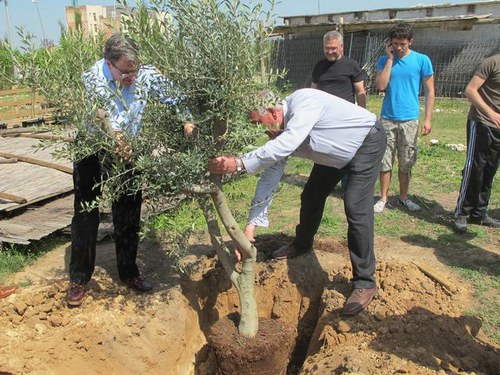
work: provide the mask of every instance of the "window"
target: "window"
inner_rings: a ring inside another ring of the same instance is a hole
[[[354,12],[354,20],[359,21],[359,20],[363,20],[364,16],[364,12]]]
[[[305,18],[305,22],[306,24],[310,24],[311,23],[312,17],[310,16],[306,16]]]
[[[433,15],[433,8],[426,8],[426,17],[432,17]]]
[[[389,10],[389,19],[393,19],[396,18],[397,14],[397,10]]]
[[[474,14],[475,12],[475,4],[469,4],[467,7],[467,14]]]

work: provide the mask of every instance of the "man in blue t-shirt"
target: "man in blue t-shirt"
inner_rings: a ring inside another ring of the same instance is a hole
[[[378,213],[382,212],[387,202],[392,173],[393,164],[397,152],[399,165],[398,174],[400,189],[398,202],[410,211],[418,211],[421,207],[409,199],[408,192],[411,172],[411,168],[415,165],[417,157],[417,143],[419,124],[419,95],[423,84],[425,95],[425,107],[424,120],[422,124],[422,134],[427,136],[431,131],[431,120],[434,104],[434,74],[432,64],[428,56],[412,51],[410,47],[413,41],[413,32],[410,26],[404,23],[399,23],[392,28],[389,33],[389,39],[385,48],[386,55],[379,58],[377,65],[376,88],[381,91],[385,91],[381,114],[381,122],[387,133],[387,148],[381,165],[380,176],[381,197],[374,207],[374,211]]]

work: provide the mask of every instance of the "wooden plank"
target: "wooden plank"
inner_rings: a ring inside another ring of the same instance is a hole
[[[1,90],[0,93],[0,97],[3,96],[13,95],[14,94],[29,93],[33,90],[29,88],[15,88],[17,89]]]
[[[29,98],[25,98],[8,101],[9,100],[0,101],[0,107],[12,107],[24,105],[28,104],[31,105],[33,101],[31,97],[27,97]],[[44,98],[43,100],[38,100],[35,102],[40,103],[44,102]]]
[[[16,195],[11,194],[4,192],[0,192],[0,198],[8,200],[21,204],[27,203],[27,202],[26,198],[20,197]]]
[[[20,161],[37,165],[58,170],[66,173],[71,174],[73,173],[73,169],[68,167],[38,159],[33,158],[24,156],[11,154],[2,152],[0,152],[0,157],[9,158],[14,158]]]
[[[73,195],[71,194],[50,201],[26,211],[18,215],[0,220],[0,241],[20,243],[28,243],[32,240],[38,240],[58,230],[60,230],[70,225],[73,214]]]
[[[431,267],[422,263],[418,262],[412,261],[413,264],[417,266],[420,271],[433,280],[439,283],[439,284],[450,292],[454,291],[453,290],[449,281],[445,279],[445,277],[438,272],[438,271]]]
[[[0,138],[0,151],[3,152],[17,155],[21,155],[59,164],[70,168],[73,164],[69,159],[61,159],[54,156],[54,151],[58,148],[64,147],[60,144],[56,143],[50,145],[46,145],[40,149],[40,140],[29,138]],[[47,132],[50,127],[32,127],[30,131],[33,132]],[[77,132],[73,129],[69,129],[60,135],[69,136],[73,136]],[[0,135],[2,132],[19,131],[23,130],[20,128],[18,129],[9,129],[0,131]],[[45,173],[45,167],[40,170]]]
[[[23,121],[33,119],[44,116],[51,115],[53,111],[53,108],[45,108],[35,109],[34,116],[32,114],[31,108],[20,108],[16,109],[8,110],[7,111],[0,113],[0,122],[14,122],[11,120],[17,120],[19,124]]]
[[[34,127],[18,128],[4,129],[0,130],[0,136],[5,137],[7,137],[11,135],[15,136],[16,134],[25,133],[45,132],[49,132],[50,131],[47,127],[41,126],[38,126]]]
[[[0,164],[6,164],[17,163],[17,159],[0,159]]]
[[[57,136],[53,134],[41,134],[26,132],[17,132],[19,133],[15,133],[5,134],[2,136],[7,137],[21,137],[37,139],[46,140],[58,141],[73,142],[74,138],[73,137],[69,137]]]
[[[23,162],[19,162],[15,164],[1,164],[0,171],[1,190],[11,194],[26,198],[27,202],[22,204],[0,200],[0,212],[8,212],[23,208],[59,195],[73,191],[73,186],[72,175],[66,172],[37,165]],[[59,147],[64,147],[64,143],[55,143],[43,148],[38,147],[40,140],[29,138],[4,138],[0,137],[0,152],[36,159],[66,167],[70,171],[73,163],[69,160],[58,159],[54,155],[54,151]],[[71,129],[64,135],[70,135]]]
[[[18,204],[7,207],[2,210],[0,208],[0,211],[9,212],[16,210],[21,208],[30,206],[36,203],[42,202],[46,200],[54,197],[59,195],[69,193],[73,191],[73,187],[67,187],[69,188],[61,189],[54,193],[39,196],[34,199],[28,200],[26,203],[22,204]]]

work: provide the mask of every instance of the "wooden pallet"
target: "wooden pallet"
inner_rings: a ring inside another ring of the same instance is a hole
[[[0,129],[4,129],[22,127],[52,123],[56,120],[53,112],[54,108],[51,108],[43,95],[41,95],[35,90],[28,88],[15,89],[0,91]]]
[[[71,192],[73,188],[72,177],[72,163],[67,160],[58,160],[52,156],[55,145],[44,149],[36,148],[39,139],[25,137],[0,138],[0,160],[2,164],[0,171],[0,179],[2,183],[0,189],[0,212],[9,212],[58,195]],[[15,160],[15,162],[4,162],[10,160]]]

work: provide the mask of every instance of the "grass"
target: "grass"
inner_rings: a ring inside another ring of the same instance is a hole
[[[424,247],[435,253],[438,259],[455,271],[458,277],[475,288],[478,302],[473,313],[483,318],[485,332],[500,343],[500,312],[498,271],[500,263],[486,248],[493,248],[499,244],[498,231],[487,230],[478,226],[471,226],[467,234],[460,236],[453,232],[453,212],[461,179],[461,172],[465,158],[465,152],[454,151],[445,144],[465,144],[465,124],[469,106],[465,101],[438,99],[435,106],[436,110],[433,119],[433,129],[431,135],[419,138],[419,159],[413,171],[409,194],[425,207],[421,212],[414,214],[398,209],[389,209],[374,218],[376,235],[400,239],[412,245]],[[293,237],[299,215],[300,197],[305,176],[309,174],[312,164],[308,161],[291,157],[285,172],[288,177],[284,178],[274,198],[270,213],[271,227],[259,229],[259,234],[280,232]],[[190,233],[203,232],[206,227],[202,214],[193,202],[187,201],[181,205],[175,215],[165,215],[150,223],[147,228],[160,237],[169,232],[171,242],[181,247],[181,240]],[[257,176],[244,176],[236,181],[226,184],[225,189],[233,214],[242,228],[245,224],[248,211],[257,181]],[[339,193],[334,193],[328,200],[318,236],[333,236],[345,238],[347,226]],[[30,263],[39,254],[37,250],[25,251],[20,247],[0,251],[0,278]],[[500,184],[496,183],[493,187],[490,203],[490,211],[494,217],[500,217]],[[378,115],[381,105],[381,97],[373,96],[368,99],[368,108]],[[397,178],[393,178],[390,189],[393,201],[398,191]],[[439,139],[439,144],[435,147],[430,145],[430,139]],[[378,182],[374,190],[378,195],[379,187]],[[489,296],[488,300],[482,301],[483,296]],[[298,174],[301,178],[291,179]]]
[[[10,274],[19,271],[25,267],[30,265],[41,256],[59,246],[67,241],[67,237],[62,237],[56,234],[53,234],[35,243],[32,243],[28,245],[22,245],[8,244],[0,249],[0,284],[7,283]]]
[[[498,328],[500,325],[500,316],[498,313],[498,309],[500,305],[499,294],[494,292],[500,290],[500,276],[496,275],[492,276],[486,274],[480,271],[456,267],[455,271],[461,275],[466,280],[471,283],[474,288],[474,296],[477,301],[481,301],[481,304],[477,304],[474,306],[470,307],[466,314],[479,317],[483,320],[483,325],[485,333],[495,341],[500,343],[500,331]]]

